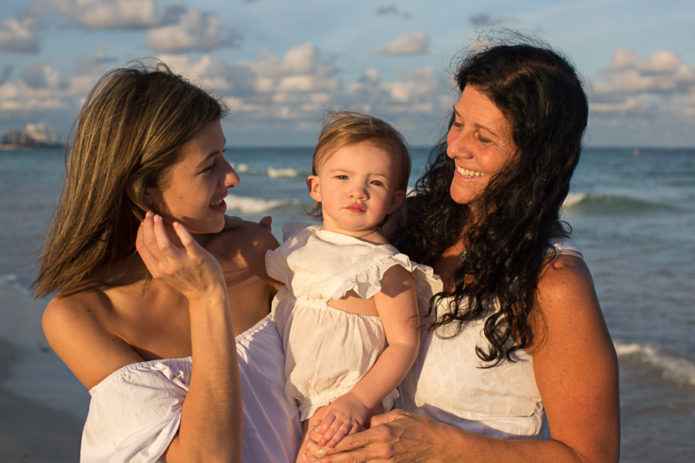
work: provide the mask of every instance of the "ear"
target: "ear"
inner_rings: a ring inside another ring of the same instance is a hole
[[[145,203],[149,209],[154,210],[158,204],[159,198],[161,197],[160,190],[156,187],[146,187],[144,194],[144,199],[143,197]]]
[[[394,194],[391,207],[389,207],[387,214],[387,215],[392,213],[401,206],[401,205],[404,201],[406,196],[406,192],[403,190],[399,190],[394,193]]]
[[[321,197],[319,177],[316,175],[311,175],[307,178],[306,182],[310,195],[313,200],[317,202],[321,202]]]

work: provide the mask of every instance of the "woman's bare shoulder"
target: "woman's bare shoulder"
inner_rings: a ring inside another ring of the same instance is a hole
[[[555,302],[580,295],[595,298],[595,292],[591,275],[589,270],[583,259],[577,256],[568,254],[566,255],[558,255],[549,259],[542,271],[538,284],[539,303],[543,306],[557,306],[561,307],[564,304],[555,304]]]
[[[246,221],[240,221],[235,227],[228,228],[213,236],[208,243],[207,248],[222,261],[226,258],[243,257],[246,261],[255,260],[259,258],[264,259],[266,251],[274,249],[278,246],[278,242],[271,232],[266,228],[258,223]]]
[[[101,314],[109,309],[109,300],[103,292],[98,290],[90,290],[67,295],[57,295],[47,304],[42,317],[42,326],[46,338],[53,349],[86,388],[90,388],[117,369],[125,365],[142,360],[128,344],[109,330]]]

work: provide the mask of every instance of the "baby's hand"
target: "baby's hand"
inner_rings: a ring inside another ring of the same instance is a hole
[[[370,410],[351,392],[348,393],[338,398],[328,406],[321,420],[321,422],[315,429],[316,433],[321,434],[321,439],[317,442],[321,446],[334,447],[337,443],[347,435],[355,433],[363,428]]]

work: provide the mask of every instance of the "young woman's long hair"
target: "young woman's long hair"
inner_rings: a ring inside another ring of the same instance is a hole
[[[449,191],[454,172],[454,161],[446,156],[446,140],[433,149],[426,172],[416,185],[416,195],[408,201],[406,222],[391,238],[393,244],[420,262],[432,265],[445,250],[463,237],[467,244],[466,253],[454,275],[453,291],[440,293],[433,298],[432,308],[443,298],[450,298],[450,312],[442,314],[432,327],[455,323],[459,330],[467,321],[485,318],[484,333],[490,345],[476,347],[478,357],[492,365],[505,359],[512,360],[514,351],[531,346],[534,340],[531,325],[538,281],[553,237],[562,236],[568,233],[559,219],[559,210],[568,192],[571,176],[579,158],[582,134],[586,126],[588,109],[586,97],[576,73],[567,61],[551,50],[529,45],[500,45],[472,54],[461,63],[455,75],[459,91],[471,85],[491,99],[510,122],[518,154],[511,164],[492,179],[482,196],[483,214],[471,224],[468,206],[454,203]]]
[[[108,268],[106,274],[117,275],[116,266],[123,259],[135,253],[135,238],[140,221],[148,207],[145,203],[145,192],[148,187],[158,186],[172,165],[179,159],[182,146],[206,125],[223,117],[226,111],[219,101],[172,71],[160,62],[150,67],[138,63],[130,67],[112,70],[102,77],[88,96],[72,129],[66,147],[66,173],[59,205],[43,245],[38,276],[34,283],[35,296],[44,296],[55,291],[66,293],[78,291],[96,283],[113,283],[113,281],[95,281],[95,271]]]

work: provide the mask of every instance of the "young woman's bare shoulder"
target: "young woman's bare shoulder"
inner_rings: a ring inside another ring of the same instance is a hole
[[[42,321],[44,332],[48,340],[65,336],[70,337],[86,329],[90,331],[99,327],[100,321],[97,314],[106,302],[101,291],[86,291],[67,295],[57,295],[50,300],[43,312]]]
[[[106,327],[100,314],[108,308],[108,299],[101,291],[86,291],[66,296],[58,295],[51,300],[43,312],[42,325],[46,339],[57,354],[85,387],[90,388],[117,369],[125,365],[142,360],[130,346]]]
[[[212,237],[208,243],[208,249],[221,260],[237,257],[241,254],[246,261],[255,260],[259,258],[263,259],[267,250],[275,249],[279,244],[271,232],[263,226],[254,222],[244,221],[240,221],[237,226],[226,229]]]

